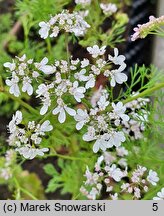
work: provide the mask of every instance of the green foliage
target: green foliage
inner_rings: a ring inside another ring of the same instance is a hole
[[[82,184],[83,178],[81,174],[84,172],[84,167],[82,162],[73,161],[69,162],[60,161],[59,165],[60,165],[61,172],[56,171],[56,169],[50,164],[45,165],[44,169],[46,173],[52,176],[53,178],[49,181],[48,186],[46,192],[52,192],[56,191],[56,189],[60,188],[62,194],[68,193],[72,194],[72,199],[76,198],[76,195],[77,197],[79,193],[79,189]]]

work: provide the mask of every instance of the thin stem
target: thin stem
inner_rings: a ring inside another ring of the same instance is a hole
[[[52,153],[54,154],[45,155],[44,158],[53,157],[57,157],[62,158],[68,160],[76,160],[74,161],[78,160],[81,161],[85,161],[86,158],[80,158],[69,156],[56,153]]]
[[[21,191],[25,194],[32,198],[34,200],[38,200],[35,196],[25,189],[21,187],[20,186],[20,191]]]
[[[17,97],[15,97],[6,91],[3,91],[3,93],[4,93],[11,99],[17,102],[32,113],[38,115],[39,115],[38,111],[36,110],[31,106],[19,98]]]
[[[51,53],[52,48],[51,45],[50,38],[47,38],[46,41],[47,45],[47,49],[49,53],[50,55]]]
[[[27,195],[34,200],[38,200],[35,196],[25,189],[20,186],[18,180],[15,178],[14,177],[15,184],[18,190],[18,191],[22,191],[23,193]]]
[[[69,40],[67,32],[65,35],[65,43],[67,56],[68,66],[69,71],[70,69],[70,59],[69,46]]]
[[[164,87],[164,83],[159,83],[161,84],[158,84],[155,86],[149,89],[147,89],[144,91],[135,96],[129,98],[123,101],[122,100],[123,104],[125,104],[132,101],[137,99],[141,97],[143,97],[147,95],[151,95],[152,92],[153,94],[153,92],[158,90]]]

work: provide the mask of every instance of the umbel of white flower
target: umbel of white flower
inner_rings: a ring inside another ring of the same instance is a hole
[[[43,21],[39,23],[40,28],[39,33],[41,38],[46,39],[48,36],[53,37],[57,37],[60,31],[62,31],[62,30],[66,32],[73,33],[76,35],[74,36],[84,36],[84,35],[89,27],[90,29],[90,26],[83,18],[78,12],[69,13],[69,11],[67,10],[65,10],[51,18],[48,22],[45,22]]]
[[[8,128],[9,128],[10,135],[8,141],[8,142],[10,146],[14,146],[16,151],[20,153],[21,155],[27,159],[32,159],[38,155],[41,156],[43,156],[45,152],[49,151],[49,149],[47,148],[40,148],[40,145],[42,141],[42,137],[44,137],[46,132],[48,132],[52,130],[53,128],[52,124],[51,126],[49,120],[44,121],[42,124],[37,124],[33,121],[28,123],[28,126],[20,129],[19,124],[23,123],[22,122],[22,115],[21,111],[16,111],[15,115],[13,115],[12,119],[9,124]]]
[[[91,108],[89,111],[86,109],[78,109],[76,113],[74,106],[75,103],[83,103],[83,99],[88,100],[86,96],[90,90],[95,87],[97,76],[101,74],[109,78],[111,86],[114,87],[116,83],[121,84],[127,80],[127,76],[123,73],[122,73],[126,66],[124,56],[120,55],[117,48],[114,49],[114,56],[108,54],[108,59],[105,61],[103,56],[106,51],[106,46],[99,47],[97,44],[92,47],[87,47],[86,49],[94,60],[92,64],[90,59],[85,58],[81,60],[77,59],[61,60],[55,60],[55,63],[50,64],[48,58],[44,57],[40,62],[36,62],[32,59],[27,59],[25,53],[21,58],[17,57],[12,63],[7,62],[3,65],[11,75],[6,81],[6,84],[10,87],[9,92],[16,97],[21,96],[21,90],[29,95],[36,93],[36,96],[41,100],[42,104],[40,111],[40,115],[45,115],[51,107],[52,115],[58,115],[58,121],[61,123],[65,123],[67,115],[73,116],[77,122],[76,129],[80,130],[86,125],[88,129],[82,138],[86,141],[94,141],[93,150],[96,154],[99,150],[105,151],[107,148],[118,147],[125,141],[125,136],[120,126],[121,122],[127,123],[129,119],[126,113],[126,107],[120,102],[116,104],[112,103],[111,105],[113,109],[111,112],[106,112],[106,114],[101,114],[110,105],[107,92],[103,89],[99,94],[98,100],[97,98],[93,105],[90,100]],[[72,33],[72,32],[77,36],[85,35],[84,34],[89,26],[77,12],[71,13],[64,11],[51,18],[47,23],[43,22],[39,24],[41,28],[39,32],[42,38],[52,37],[56,37],[61,29],[62,30]],[[40,155],[47,150],[46,148],[42,150],[35,148],[33,149],[26,136],[26,130],[18,127],[14,122],[13,128],[17,127],[22,135],[20,138],[16,135],[11,130],[10,143],[17,137],[17,150],[23,155],[28,158],[32,158],[36,155]],[[41,143],[41,133],[37,132],[31,135],[30,139],[36,145]],[[41,77],[53,75],[51,79],[44,81]],[[75,99],[73,104],[66,102],[68,97]],[[114,127],[108,123],[114,120]],[[33,83],[37,84],[37,89],[34,89]],[[20,142],[25,144],[20,147]],[[17,115],[22,115],[18,111]]]

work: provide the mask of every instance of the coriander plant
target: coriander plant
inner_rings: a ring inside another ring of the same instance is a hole
[[[0,87],[0,96],[5,115],[5,105],[12,104],[9,112],[13,113],[7,127],[7,136],[1,136],[0,167],[0,184],[6,185],[11,192],[13,199],[44,199],[46,194],[60,190],[61,194],[67,194],[72,199],[153,199],[157,200],[164,199],[164,191],[163,184],[164,180],[163,141],[163,97],[164,77],[154,65],[149,67],[136,65],[131,69],[129,77],[125,72],[126,66],[126,58],[121,53],[118,47],[125,39],[123,34],[129,17],[123,11],[123,7],[131,2],[127,1],[123,2],[115,1],[108,3],[103,1],[75,0],[73,6],[70,0],[64,1],[44,0],[30,1],[26,0],[22,1],[16,0],[16,16],[20,21],[24,34],[20,50],[14,51],[15,58],[7,57],[1,70]],[[131,40],[133,41],[139,38],[144,38],[149,34],[156,34],[163,37],[163,17],[158,18],[150,17],[150,21],[135,28]],[[47,186],[43,187],[41,182],[42,178],[25,170],[24,164],[29,164],[35,161],[38,165],[41,160],[44,164],[44,170],[51,178]],[[111,24],[104,30],[102,25],[110,19]],[[44,8],[42,13],[37,12],[39,6]],[[10,49],[12,39],[7,42]],[[74,54],[74,47],[78,56]],[[36,187],[31,186],[36,182]]]

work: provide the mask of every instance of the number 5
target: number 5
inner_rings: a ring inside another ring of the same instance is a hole
[[[158,203],[153,203],[152,209],[153,211],[157,211],[158,209]]]

